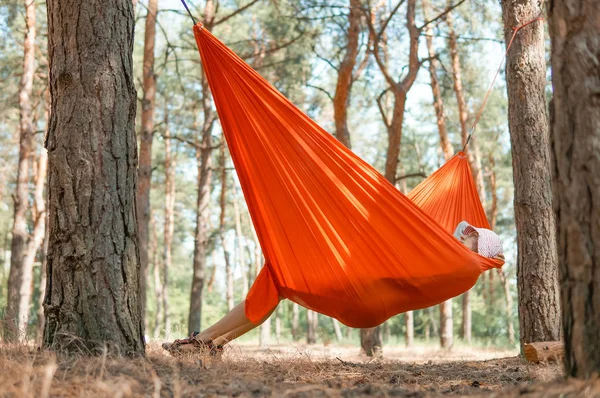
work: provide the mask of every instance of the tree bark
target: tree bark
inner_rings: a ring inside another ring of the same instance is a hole
[[[338,320],[334,318],[331,318],[333,325],[335,335],[338,342],[342,340],[342,338],[343,338],[341,329],[340,324]]]
[[[554,215],[552,205],[548,125],[545,99],[546,69],[544,50],[543,23],[536,22],[520,30],[516,36],[507,57],[507,73],[508,109],[515,191],[514,204],[518,249],[517,272],[519,296],[519,312],[521,344],[540,341],[554,341],[560,339],[560,308],[557,278],[557,263]],[[502,5],[505,39],[508,44],[513,34],[513,28],[537,17],[541,12],[542,1],[536,0],[503,0]]]
[[[300,336],[299,335],[299,305],[296,303],[292,303],[292,337],[294,341],[298,340]]]
[[[52,103],[47,145],[49,157],[49,243],[46,297],[44,301],[46,324],[44,332],[44,347],[95,355],[107,349],[109,354],[130,355],[144,355],[144,342],[137,218],[135,197],[137,184],[137,150],[134,126],[136,111],[136,93],[134,85],[132,59],[134,23],[133,4],[128,0],[90,0],[66,5],[64,1],[48,0],[50,83]],[[77,25],[88,28],[74,29]]]
[[[168,290],[169,272],[171,265],[172,244],[174,229],[174,212],[176,188],[175,178],[176,162],[177,153],[171,150],[171,139],[165,139],[165,197],[163,239],[164,237],[163,255],[163,271],[161,288],[161,292],[163,315],[163,326],[168,336],[171,328],[170,324],[169,309]],[[167,129],[166,129],[168,137],[168,118],[166,118]]]
[[[210,89],[204,73],[201,74],[203,119],[201,147],[196,149],[196,157],[198,166],[197,179],[197,192],[196,225],[194,241],[193,273],[188,321],[188,333],[200,331],[201,327],[203,294],[206,268],[206,253],[208,241],[209,204],[212,175],[212,131],[216,117],[212,107]],[[211,32],[214,22],[214,5],[212,0],[207,0],[205,5],[203,23],[205,29]]]
[[[227,179],[227,174],[225,158],[225,147],[223,143],[220,148],[219,167],[221,171],[221,182],[220,205],[220,214],[219,233],[225,261],[226,287],[226,299],[229,312],[234,308],[234,301],[233,270],[229,254],[225,242],[225,227],[226,205]]]
[[[141,128],[138,173],[137,202],[140,261],[141,268],[140,279],[141,298],[143,315],[145,318],[146,300],[146,291],[148,272],[148,250],[149,236],[148,227],[150,219],[150,198],[152,167],[152,151],[156,86],[156,76],[154,72],[154,58],[156,27],[156,19],[158,7],[158,0],[148,0],[147,13],[145,24],[145,29],[143,63],[143,93],[141,119]]]
[[[467,292],[462,295],[462,325],[461,329],[462,333],[462,340],[470,345],[472,338],[472,317],[470,297],[470,292]]]
[[[435,110],[439,136],[440,138],[440,145],[446,161],[448,161],[454,154],[454,150],[448,136],[446,124],[446,118],[443,101],[441,93],[439,81],[437,75],[437,71],[439,68],[439,62],[433,44],[433,31],[430,24],[428,24],[425,31],[427,48],[429,57],[429,70],[433,99],[433,105]],[[423,0],[422,4],[424,16],[426,21],[429,20],[429,13],[430,7],[427,0]]]
[[[242,278],[242,297],[245,298],[248,293],[249,289],[249,281],[247,269],[248,269],[245,258],[245,249],[244,245],[242,228],[241,223],[241,216],[239,207],[238,203],[238,199],[237,190],[235,186],[235,181],[232,177],[232,186],[234,194],[233,197],[235,224],[237,247],[238,254],[237,259],[238,265],[241,272]]]
[[[24,291],[25,278],[31,274],[31,270],[26,269],[25,259],[27,251],[28,238],[27,221],[29,172],[33,131],[32,108],[31,99],[35,66],[35,39],[36,35],[35,16],[35,2],[26,0],[26,30],[23,54],[23,71],[20,82],[18,95],[19,99],[20,122],[19,143],[19,156],[17,172],[16,193],[14,197],[14,212],[11,247],[11,262],[8,282],[7,305],[4,317],[5,329],[4,337],[8,341],[13,341],[21,339],[26,331],[21,329],[23,321],[28,319],[28,312],[23,313],[25,299],[22,295]]]
[[[414,344],[414,315],[413,311],[409,311],[404,314],[405,316],[406,337],[405,341],[406,347],[412,347]]]
[[[560,274],[566,373],[572,377],[589,378],[600,372],[600,271],[600,147],[600,98],[599,94],[600,80],[600,2],[592,0],[550,0],[549,5],[549,21],[552,44],[551,60],[554,97],[552,101],[552,161],[554,202],[558,235],[558,258]]]
[[[311,310],[307,310],[307,344],[316,344],[316,334],[314,318],[316,316],[316,312],[315,312]]]
[[[452,347],[454,342],[453,331],[453,318],[452,301],[448,300],[439,306],[440,310],[440,343],[442,348],[448,349]]]
[[[515,333],[513,320],[512,315],[512,308],[513,304],[509,281],[502,269],[498,269],[499,275],[504,289],[505,299],[505,314],[507,322],[507,336],[511,345],[515,343]]]
[[[359,44],[361,4],[360,0],[349,0],[350,11],[348,17],[349,24],[347,34],[346,52],[338,70],[338,75],[335,93],[333,98],[334,112],[334,117],[336,132],[336,138],[347,147],[351,148],[351,141],[347,123],[347,112],[350,99],[350,93],[353,82],[353,70],[357,59]]]
[[[381,58],[380,47],[381,38],[374,25],[371,18],[366,18],[370,31],[373,36],[373,43],[375,59],[394,97],[393,113],[390,122],[380,103],[379,108],[388,133],[388,140],[385,169],[385,178],[395,185],[400,151],[404,114],[408,92],[416,79],[420,64],[418,57],[418,47],[420,32],[416,25],[415,19],[416,11],[416,0],[408,0],[407,4],[406,25],[410,37],[409,52],[409,66],[407,75],[399,82],[395,81],[388,69],[386,60]],[[361,346],[368,356],[381,353],[382,345],[379,336],[379,327],[370,329],[361,329]]]
[[[153,329],[153,336],[157,338],[160,334],[160,329],[163,324],[164,326],[164,317],[162,307],[163,300],[162,296],[163,290],[160,275],[160,265],[158,245],[157,228],[154,212],[151,214],[150,224],[152,233],[149,247],[149,251],[152,255],[154,287],[154,294],[156,298],[156,308]]]

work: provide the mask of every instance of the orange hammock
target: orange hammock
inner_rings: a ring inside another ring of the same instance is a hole
[[[266,261],[264,267],[246,298],[246,316],[256,324],[277,305],[280,297],[289,299],[305,307],[336,318],[350,327],[372,327],[401,312],[435,305],[470,289],[484,270],[501,266],[500,262],[480,256],[470,251],[450,234],[462,219],[475,226],[489,228],[464,155],[460,153],[411,192],[412,201],[400,192],[381,175],[309,118],[201,25],[196,24],[194,33],[227,142]]]

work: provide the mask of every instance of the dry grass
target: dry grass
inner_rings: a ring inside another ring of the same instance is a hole
[[[528,396],[600,396],[600,382],[560,381],[562,372],[558,364],[530,365],[508,352],[478,350],[442,352],[422,347],[410,350],[399,348],[387,348],[385,360],[371,360],[357,355],[357,348],[353,347],[280,345],[267,350],[247,345],[234,346],[227,351],[220,361],[207,358],[173,358],[165,354],[155,342],[148,346],[147,358],[134,359],[69,357],[57,357],[53,352],[39,352],[28,346],[0,346],[0,397],[210,397],[221,396],[244,397],[317,397],[392,396],[423,397],[447,395],[489,395],[506,397],[524,394]]]

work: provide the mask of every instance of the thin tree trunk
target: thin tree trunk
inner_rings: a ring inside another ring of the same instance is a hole
[[[188,321],[188,333],[200,331],[201,327],[203,294],[206,268],[206,253],[208,241],[209,204],[212,175],[212,131],[216,117],[212,107],[210,89],[204,73],[201,76],[203,117],[202,138],[202,147],[196,149],[196,157],[198,166],[197,181],[196,227],[194,240],[193,273]],[[214,22],[215,15],[213,0],[207,0],[205,4],[203,23],[205,29],[211,32]]]
[[[430,59],[429,64],[429,71],[437,123],[440,140],[440,145],[446,162],[454,155],[454,150],[450,142],[447,131],[443,101],[437,76],[438,63],[433,46],[433,33],[429,24],[426,30],[426,42]],[[447,316],[452,316],[452,300],[448,300],[440,305],[440,318],[441,336],[445,336],[441,340],[442,348],[449,348],[453,343],[452,319],[446,319]],[[423,8],[425,20],[429,20],[429,5],[427,1],[423,1]],[[450,329],[446,330],[448,325],[450,325]]]
[[[414,315],[413,311],[409,311],[404,314],[405,322],[406,334],[405,341],[406,347],[412,347],[414,344]]]
[[[292,303],[292,337],[294,341],[298,340],[300,336],[299,335],[299,305],[296,303]]]
[[[220,148],[219,167],[221,171],[221,183],[220,206],[220,218],[219,231],[225,262],[226,284],[226,299],[229,312],[234,308],[234,300],[233,271],[231,262],[225,241],[225,227],[226,205],[227,179],[227,173],[225,159],[225,148],[223,144]]]
[[[36,35],[35,16],[35,2],[26,0],[26,31],[23,54],[23,71],[20,82],[19,89],[20,128],[19,141],[19,156],[17,172],[16,194],[14,196],[14,214],[11,247],[11,263],[8,282],[7,305],[4,317],[5,329],[4,337],[8,342],[20,339],[25,331],[20,329],[23,319],[27,320],[28,314],[20,312],[23,308],[24,277],[31,274],[31,270],[26,270],[24,261],[26,256],[28,239],[27,224],[28,194],[29,173],[33,128],[31,97],[35,67],[35,39]]]
[[[150,199],[152,164],[152,150],[154,123],[154,117],[156,86],[156,76],[154,72],[154,56],[156,29],[156,19],[158,7],[158,0],[148,0],[147,13],[145,24],[144,51],[143,60],[143,93],[141,119],[141,128],[138,173],[137,202],[140,267],[140,281],[142,312],[145,320],[146,296],[146,291],[148,272],[148,249],[149,235],[148,228],[150,217]]]
[[[511,345],[515,343],[515,333],[513,320],[512,315],[512,308],[513,304],[509,281],[504,272],[501,268],[498,271],[504,290],[505,298],[505,314],[507,322],[507,336]]]
[[[49,157],[49,247],[47,267],[48,278],[45,311],[44,347],[75,352],[97,354],[107,349],[109,354],[128,355],[144,355],[144,341],[140,278],[139,240],[135,198],[137,182],[137,146],[134,128],[137,96],[134,85],[132,56],[134,24],[133,6],[130,0],[90,0],[67,7],[61,6],[57,0],[48,1],[50,81],[52,103],[47,145]],[[73,29],[81,15],[94,15],[86,21],[87,29]]]
[[[442,348],[448,349],[452,347],[454,343],[453,332],[453,323],[452,304],[450,299],[444,303],[440,305],[440,343]]]
[[[433,44],[433,31],[430,24],[426,28],[425,32],[426,38],[426,43],[430,60],[429,61],[429,70],[433,99],[433,105],[435,110],[441,149],[443,151],[445,160],[448,161],[454,154],[454,150],[448,136],[446,124],[446,117],[437,72],[439,68],[439,62]],[[429,13],[430,7],[427,0],[423,0],[422,4],[425,20],[429,20]]]
[[[281,306],[277,306],[275,312],[274,311],[275,323],[275,334],[277,343],[279,343],[279,342],[281,338],[281,319],[279,311],[280,311]]]
[[[536,22],[520,30],[516,36],[507,57],[506,73],[507,79],[509,128],[510,132],[514,183],[514,205],[518,252],[517,277],[519,295],[520,344],[541,341],[553,341],[561,338],[560,317],[560,306],[557,276],[557,258],[554,213],[552,207],[549,137],[545,95],[546,75],[543,24]],[[537,17],[542,11],[540,2],[529,0],[502,1],[505,40],[507,44],[512,37],[514,27]]]
[[[268,346],[270,341],[271,325],[271,317],[269,317],[266,321],[262,323],[260,327],[259,344],[263,348]]]
[[[466,292],[466,293],[462,295],[462,325],[461,329],[462,333],[462,340],[467,343],[470,344],[472,340],[472,315],[470,297],[470,292]]]
[[[347,147],[351,148],[351,142],[347,122],[347,112],[350,99],[350,93],[353,82],[353,71],[358,53],[360,28],[361,8],[361,0],[349,0],[350,11],[348,15],[349,24],[347,34],[346,52],[338,70],[338,75],[336,89],[333,99],[334,111],[334,118],[336,130],[336,138]]]
[[[152,255],[154,287],[154,292],[156,303],[156,307],[155,318],[153,328],[153,336],[157,338],[160,334],[160,329],[164,322],[164,317],[162,307],[163,300],[162,296],[163,290],[160,275],[160,263],[158,246],[157,227],[154,213],[152,213],[150,223],[152,233],[150,242],[149,251]]]
[[[600,105],[599,101],[600,69],[598,62],[600,58],[600,6],[597,0],[551,0],[548,5],[552,44],[551,58],[553,74],[552,122],[551,120],[554,205],[558,229],[558,250],[565,349],[565,366],[567,375],[580,378],[592,378],[600,373],[600,282],[600,184],[598,179],[600,175]]]
[[[313,311],[307,309],[307,344],[316,344],[316,334],[314,318],[317,314]]]
[[[342,338],[343,338],[341,329],[340,324],[338,320],[334,318],[331,318],[333,325],[335,335],[338,342],[342,340]]]
[[[400,151],[404,113],[408,92],[416,79],[420,64],[418,57],[418,47],[420,32],[415,23],[416,5],[416,0],[407,0],[406,26],[410,36],[409,53],[409,66],[407,75],[401,81],[396,82],[388,69],[386,60],[381,58],[380,47],[381,38],[371,19],[366,18],[370,31],[374,38],[373,46],[375,59],[394,97],[393,114],[392,112],[391,123],[382,106],[378,101],[383,120],[388,132],[388,140],[385,169],[385,178],[395,185]],[[361,329],[361,346],[365,352],[369,356],[381,353],[382,344],[379,337],[380,335],[379,328]]]
[[[232,179],[232,185],[234,194],[233,199],[235,222],[236,235],[238,256],[237,260],[239,268],[241,272],[242,278],[242,296],[244,299],[247,295],[249,290],[247,267],[245,257],[245,249],[243,240],[243,236],[241,224],[241,216],[239,207],[238,202],[238,198],[237,191],[235,185],[235,180]]]
[[[168,289],[169,271],[171,267],[171,262],[172,244],[174,229],[174,212],[176,188],[175,178],[176,162],[177,154],[172,152],[170,139],[165,139],[165,197],[163,237],[164,241],[163,252],[163,274],[161,290],[161,297],[163,301],[162,307],[163,309],[163,325],[167,337],[170,333],[170,323],[168,297]],[[167,137],[169,132],[168,123],[168,117],[165,118]]]

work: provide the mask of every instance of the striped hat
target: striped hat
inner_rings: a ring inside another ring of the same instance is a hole
[[[498,235],[492,231],[488,229],[481,228],[477,228],[469,225],[463,230],[463,235],[467,235],[475,230],[479,235],[478,240],[478,244],[477,253],[485,257],[492,258],[497,256],[503,254],[502,244],[500,239]]]

